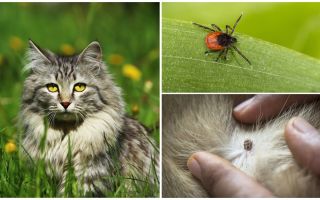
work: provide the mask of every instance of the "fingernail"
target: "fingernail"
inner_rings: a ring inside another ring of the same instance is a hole
[[[193,157],[195,156],[191,156],[188,160],[187,162],[187,166],[188,168],[191,172],[196,178],[201,179],[201,169],[199,165],[197,160]]]
[[[303,119],[298,117],[294,119],[292,123],[293,128],[297,131],[302,134],[310,133],[314,133],[316,131],[315,128],[306,121]]]
[[[249,104],[250,105],[252,103],[255,97],[253,97],[249,99],[236,106],[234,109],[234,112],[240,112],[247,108]]]

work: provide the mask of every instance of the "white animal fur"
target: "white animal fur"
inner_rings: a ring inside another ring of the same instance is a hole
[[[60,166],[54,169],[55,175],[62,178],[65,179],[65,174],[60,173],[67,173],[63,169],[63,165],[58,165],[59,159],[64,161],[63,163],[67,162],[68,146],[68,139],[70,139],[70,145],[73,153],[80,151],[82,154],[78,154],[78,158],[73,158],[76,175],[78,177],[84,177],[90,174],[92,178],[96,175],[105,176],[109,175],[108,170],[111,166],[92,166],[92,168],[83,162],[89,160],[85,157],[90,157],[93,155],[97,155],[100,153],[105,153],[108,149],[106,141],[110,144],[114,144],[116,139],[116,134],[120,132],[122,121],[118,113],[111,117],[109,113],[113,111],[104,112],[106,111],[102,111],[87,118],[77,130],[70,132],[65,138],[63,131],[56,130],[49,127],[46,134],[46,142],[44,151],[42,153],[39,147],[41,139],[44,137],[45,129],[43,119],[38,115],[31,113],[27,115],[28,117],[25,122],[30,126],[30,133],[26,133],[27,137],[31,137],[25,139],[23,145],[33,159],[45,158],[48,163],[55,167]],[[84,184],[84,191],[94,191],[91,185]],[[103,163],[108,165],[112,163],[112,161]],[[64,179],[60,189],[63,190]],[[94,169],[100,169],[98,171]],[[48,171],[46,172],[50,173],[52,172]]]
[[[304,118],[319,129],[320,127],[320,119],[319,104],[314,104],[308,105],[302,108],[292,108],[288,111],[275,119],[267,123],[254,126],[245,126],[238,123],[232,117],[233,100],[231,95],[163,95],[163,102],[163,174],[163,197],[208,197],[208,194],[204,190],[199,183],[190,173],[187,169],[186,164],[188,157],[193,153],[199,151],[208,151],[218,155],[228,160],[243,171],[257,180],[276,195],[282,197],[311,197],[320,196],[320,185],[319,178],[302,168],[295,162],[284,140],[284,128],[286,124],[292,116],[300,116]],[[244,150],[244,141],[248,139],[253,140],[253,148],[249,151]]]

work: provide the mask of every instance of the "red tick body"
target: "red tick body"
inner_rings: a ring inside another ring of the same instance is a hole
[[[208,33],[205,39],[205,42],[208,49],[215,51],[220,51],[224,49],[225,47],[219,44],[218,40],[218,36],[222,34],[222,32],[210,32],[212,33]]]
[[[226,25],[226,30],[227,31],[223,32],[220,27],[214,24],[211,24],[212,28],[195,23],[192,23],[210,32],[206,35],[205,39],[205,43],[208,49],[205,53],[207,56],[209,53],[213,53],[219,51],[221,51],[220,52],[216,60],[217,61],[221,58],[227,59],[227,54],[229,50],[234,50],[244,59],[251,65],[251,63],[240,51],[235,45],[236,42],[237,44],[237,40],[236,38],[232,36],[236,27],[242,16],[242,13],[239,18],[237,20],[232,28],[228,25]]]

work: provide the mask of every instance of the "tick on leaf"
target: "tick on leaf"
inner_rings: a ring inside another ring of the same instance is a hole
[[[216,60],[217,61],[221,58],[225,59],[226,60],[227,58],[227,54],[230,49],[233,49],[243,58],[251,65],[251,63],[248,58],[245,57],[241,52],[235,45],[235,44],[237,42],[236,38],[232,36],[236,27],[242,16],[242,13],[239,18],[236,21],[233,27],[226,25],[226,29],[224,33],[221,28],[215,24],[211,24],[211,28],[197,23],[193,23],[193,24],[206,30],[209,31],[205,39],[205,42],[208,49],[205,53],[207,55],[211,53],[220,52]]]

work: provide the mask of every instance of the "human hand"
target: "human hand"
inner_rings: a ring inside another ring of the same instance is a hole
[[[211,196],[220,197],[272,197],[272,193],[246,174],[235,167],[229,162],[215,155],[204,152],[199,152],[192,155],[189,159],[187,165],[192,174],[198,179],[200,180],[203,186]],[[316,129],[303,119],[298,117],[294,117],[287,123],[285,130],[285,136],[288,146],[297,162],[302,166],[308,169],[314,173],[320,176],[320,135]]]
[[[256,181],[235,167],[228,161],[217,156],[206,152],[197,152],[191,156],[188,160],[187,166],[191,172],[202,184],[210,196],[217,197],[271,197],[273,196],[271,192],[262,186]]]
[[[302,166],[308,169],[316,174],[320,175],[320,135],[316,129],[306,121],[304,119],[297,117],[293,117],[287,124],[285,128],[285,138],[289,148],[297,162]],[[259,120],[266,120],[277,115],[286,108],[294,104],[302,104],[319,98],[319,95],[264,95],[257,95],[241,103],[234,108],[233,114],[236,119],[244,123],[254,123]]]
[[[192,155],[189,159],[187,165],[192,174],[201,181],[203,187],[207,190],[210,195],[220,197],[273,197],[272,193],[246,174],[233,166],[231,163],[219,157],[209,153],[203,152],[199,152]],[[316,129],[303,119],[296,117],[290,120],[286,126],[285,131],[285,136],[288,146],[298,163],[305,167],[316,174],[320,176],[320,136]],[[247,123],[253,123],[259,120],[266,120],[273,117],[289,106],[296,103],[304,103],[320,97],[315,95],[257,95],[239,105],[234,109],[234,116],[240,121]]]
[[[318,131],[311,125],[303,119],[299,117],[293,117],[287,124],[285,128],[285,137],[287,144],[295,159],[299,164],[309,170],[315,174],[320,175],[320,135]]]
[[[320,97],[319,95],[284,95],[262,94],[258,94],[242,102],[240,102],[244,99],[244,95],[237,95],[235,98],[235,102],[240,104],[235,107],[233,111],[234,117],[239,121],[243,123],[247,123],[251,124],[256,122],[259,120],[267,120],[277,115],[286,109],[294,104],[303,104],[311,101],[316,99]]]

